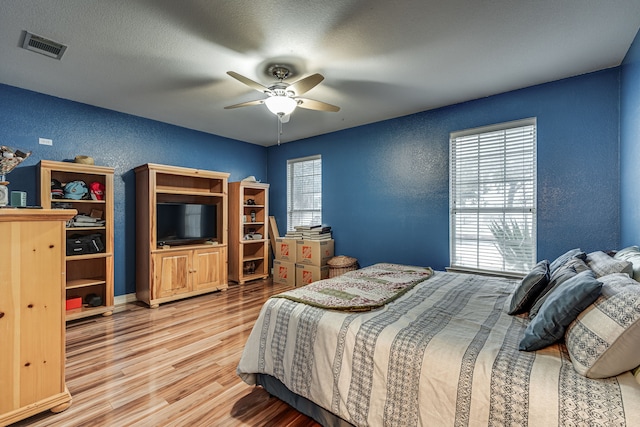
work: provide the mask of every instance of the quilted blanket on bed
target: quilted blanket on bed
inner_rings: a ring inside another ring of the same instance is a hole
[[[247,384],[255,384],[255,373],[264,373],[277,378],[290,389],[357,426],[566,426],[573,425],[640,426],[640,386],[630,373],[607,379],[595,380],[581,376],[574,370],[564,344],[557,344],[537,352],[522,352],[517,349],[528,321],[524,316],[507,315],[510,298],[516,281],[464,274],[435,272],[431,278],[420,283],[393,302],[377,310],[355,313],[326,310],[282,298],[272,298],[265,303],[247,342],[237,372]]]
[[[364,311],[378,308],[398,298],[418,284],[432,276],[433,270],[428,267],[412,267],[386,263],[376,265],[369,268],[354,271],[332,278],[318,281],[302,287],[273,296],[275,298],[285,298],[322,308],[349,311]]]

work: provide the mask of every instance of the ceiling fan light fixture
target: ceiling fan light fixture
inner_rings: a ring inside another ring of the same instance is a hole
[[[275,96],[271,96],[265,99],[264,103],[271,112],[276,115],[289,115],[296,109],[297,103],[295,99],[285,96],[281,96],[277,95]]]

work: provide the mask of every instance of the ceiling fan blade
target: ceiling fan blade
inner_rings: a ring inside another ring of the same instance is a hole
[[[330,112],[336,112],[340,111],[340,107],[336,106],[323,102],[310,99],[302,98],[295,98],[298,103],[298,107],[312,110],[316,110]]]
[[[297,95],[301,95],[305,93],[317,85],[324,80],[323,76],[317,73],[297,81],[293,83],[288,86],[287,90],[291,90]]]
[[[264,100],[260,99],[262,100],[257,100],[249,101],[224,107],[224,109],[230,109],[242,107],[258,105],[264,104]]]
[[[228,71],[227,74],[255,90],[265,93],[269,93],[271,91],[266,87],[261,84],[241,75],[233,71]]]

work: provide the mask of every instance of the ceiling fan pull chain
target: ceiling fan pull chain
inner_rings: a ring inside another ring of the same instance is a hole
[[[281,141],[280,138],[280,137],[282,133],[282,124],[281,120],[279,116],[277,116],[278,129],[277,130],[277,143],[279,147]]]

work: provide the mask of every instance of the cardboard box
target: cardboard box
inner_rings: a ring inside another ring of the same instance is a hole
[[[291,286],[296,286],[296,272],[295,263],[291,262],[283,261],[277,259],[273,261],[273,283],[284,284]]]
[[[78,296],[79,297],[71,297],[68,299],[66,299],[66,310],[70,310],[80,308],[82,307],[82,298]]]
[[[323,266],[327,265],[327,261],[334,256],[334,242],[333,238],[328,240],[321,240],[317,241],[311,240],[298,240],[296,246],[296,264],[304,264],[316,266]]]
[[[296,244],[297,240],[293,239],[278,238],[275,239],[276,243],[274,253],[275,258],[279,260],[284,261],[295,263],[296,261],[296,250],[297,252]]]
[[[303,264],[295,264],[296,276],[296,286],[302,286],[307,285],[313,282],[328,278],[329,274],[329,266],[315,266]]]

